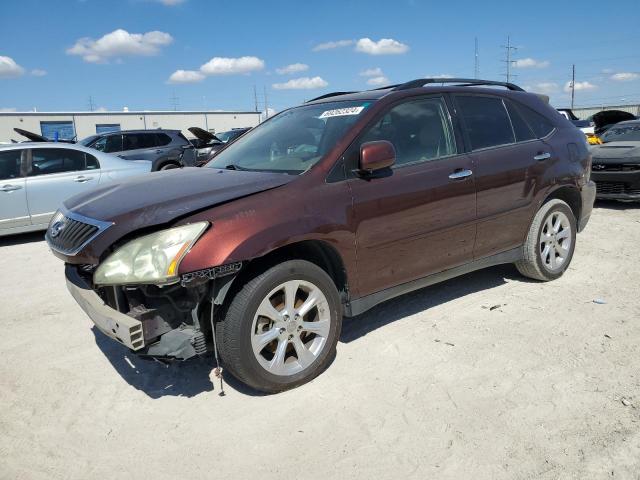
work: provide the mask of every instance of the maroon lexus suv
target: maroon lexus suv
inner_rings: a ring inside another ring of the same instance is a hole
[[[100,331],[143,356],[164,360],[183,360],[213,351],[231,374],[257,390],[275,392],[301,385],[321,373],[335,353],[343,316],[355,316],[388,299],[477,269],[512,262],[524,276],[545,282],[560,277],[571,263],[577,233],[585,227],[592,210],[596,187],[590,179],[591,159],[584,135],[541,98],[509,83],[462,79],[421,79],[373,91],[328,94],[277,114],[221,151],[206,167],[177,169],[106,185],[67,200],[51,222],[46,237],[51,250],[66,263],[67,288]]]

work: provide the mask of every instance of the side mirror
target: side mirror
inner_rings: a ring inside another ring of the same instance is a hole
[[[373,141],[362,144],[360,148],[359,170],[361,175],[371,175],[378,171],[389,168],[395,164],[396,156],[395,148],[391,142],[384,140]]]

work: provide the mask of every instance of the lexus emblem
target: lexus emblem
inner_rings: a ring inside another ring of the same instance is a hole
[[[50,229],[50,237],[52,238],[56,238],[62,231],[65,227],[65,223],[62,221],[58,221],[53,224]]]

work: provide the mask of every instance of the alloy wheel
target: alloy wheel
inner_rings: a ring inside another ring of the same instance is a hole
[[[553,211],[547,218],[541,231],[539,244],[541,260],[546,269],[552,272],[560,270],[570,256],[572,239],[571,224],[566,214],[560,211]]]
[[[310,367],[320,355],[327,343],[331,325],[331,312],[326,297],[320,289],[311,282],[299,280],[290,280],[281,284],[269,292],[260,304],[254,316],[251,332],[251,345],[255,357],[263,368],[273,375],[286,376],[293,375]]]

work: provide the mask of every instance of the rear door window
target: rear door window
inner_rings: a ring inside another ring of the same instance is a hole
[[[156,134],[152,133],[138,133],[134,134],[124,134],[123,149],[126,150],[134,150],[139,149],[152,148],[156,146]]]
[[[0,152],[0,180],[7,180],[21,177],[21,154],[22,150],[9,150],[11,151]]]
[[[110,135],[99,138],[92,146],[92,148],[107,153],[119,152],[123,150],[122,145],[122,135]]]
[[[84,152],[61,148],[50,149],[45,148],[39,149],[32,149],[32,161],[29,176],[35,176],[85,170],[86,166],[86,161]]]
[[[456,100],[471,146],[472,150],[476,150],[514,143],[515,139],[510,120],[501,98],[482,96],[456,95]]]

